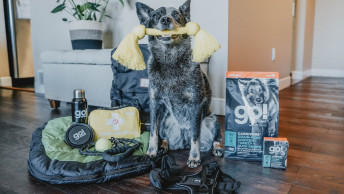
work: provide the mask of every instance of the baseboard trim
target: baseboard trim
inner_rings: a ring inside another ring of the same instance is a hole
[[[44,94],[45,93],[44,86],[44,85],[37,82],[35,82],[34,86],[35,84],[35,93],[40,93]]]
[[[301,71],[292,71],[292,79],[295,80],[302,80],[303,78],[303,72]]]
[[[295,84],[311,76],[312,76],[312,70],[310,69],[311,70],[303,71],[292,71],[291,84]]]
[[[212,101],[210,107],[211,112],[216,115],[220,115],[224,116],[225,114],[225,107],[226,109],[225,102],[225,98],[212,98]]]
[[[279,90],[282,90],[290,86],[291,84],[291,77],[289,76],[286,77],[279,80]]]
[[[309,77],[312,76],[312,69],[308,69],[310,70],[304,71],[304,79]]]
[[[338,77],[343,78],[344,76],[344,70],[334,69],[312,69],[311,75],[313,76],[326,77]]]
[[[12,78],[10,77],[0,77],[0,86],[7,87],[12,87]]]

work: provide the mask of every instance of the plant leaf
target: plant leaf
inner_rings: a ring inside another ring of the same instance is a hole
[[[81,6],[79,5],[77,5],[76,9],[78,13],[79,11],[79,15],[84,16],[82,9],[81,11]]]
[[[90,13],[86,19],[87,20],[92,20],[91,16],[92,18],[92,15]]]
[[[91,9],[89,10],[100,12],[97,8],[102,5],[99,4],[88,2],[88,9]]]
[[[59,5],[52,10],[51,13],[55,13],[63,11],[66,7],[65,4],[61,4]]]
[[[109,15],[104,15],[104,16],[109,18],[111,19],[113,18]]]
[[[62,18],[63,21],[67,22],[68,21],[67,18]]]
[[[87,9],[87,7],[86,3],[80,6],[78,5],[80,7],[80,11],[83,12]]]
[[[93,18],[96,22],[97,20],[96,13],[94,11],[93,13]]]
[[[119,0],[123,7],[124,7],[124,3],[123,0]]]

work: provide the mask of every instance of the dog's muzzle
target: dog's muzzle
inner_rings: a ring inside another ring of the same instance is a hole
[[[165,16],[160,19],[159,24],[157,27],[157,29],[162,31],[165,30],[173,30],[177,28],[176,24],[175,26],[175,22],[171,17],[167,16]],[[174,41],[178,39],[181,35],[173,34],[165,34],[167,35],[157,36],[156,36],[158,40],[164,43],[165,44],[170,44]]]

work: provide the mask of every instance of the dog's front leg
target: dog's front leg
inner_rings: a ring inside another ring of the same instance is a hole
[[[277,122],[275,116],[274,117],[271,121],[268,122],[268,136],[271,137],[275,136],[276,128],[276,124]]]
[[[191,138],[191,142],[190,140],[191,146],[189,157],[187,163],[188,167],[193,168],[195,168],[200,165],[201,161],[200,152],[200,130],[202,118],[202,113],[201,109],[196,108],[197,111],[194,112],[196,113],[191,119],[191,124],[190,128],[191,132],[190,131]]]
[[[153,100],[150,101],[150,108],[151,110],[150,115],[151,125],[150,134],[149,147],[147,151],[147,155],[151,156],[155,156],[157,155],[158,147],[158,139],[159,141],[158,133],[160,122],[158,118],[159,116],[159,111],[161,111],[161,109],[159,103],[153,99]]]

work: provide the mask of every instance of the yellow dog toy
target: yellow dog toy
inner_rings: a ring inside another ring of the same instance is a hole
[[[199,24],[192,22],[188,22],[185,27],[178,28],[173,30],[166,30],[162,31],[155,29],[147,28],[143,25],[139,25],[133,29],[133,32],[127,35],[122,41],[117,48],[115,52],[112,57],[124,66],[130,69],[137,70],[144,70],[146,67],[142,53],[138,45],[138,40],[143,38],[147,35],[156,36],[162,35],[177,34],[187,34],[195,37],[194,40],[194,46],[192,56],[194,62],[202,62],[209,57],[221,47],[217,40],[207,32],[201,29],[200,28]]]

